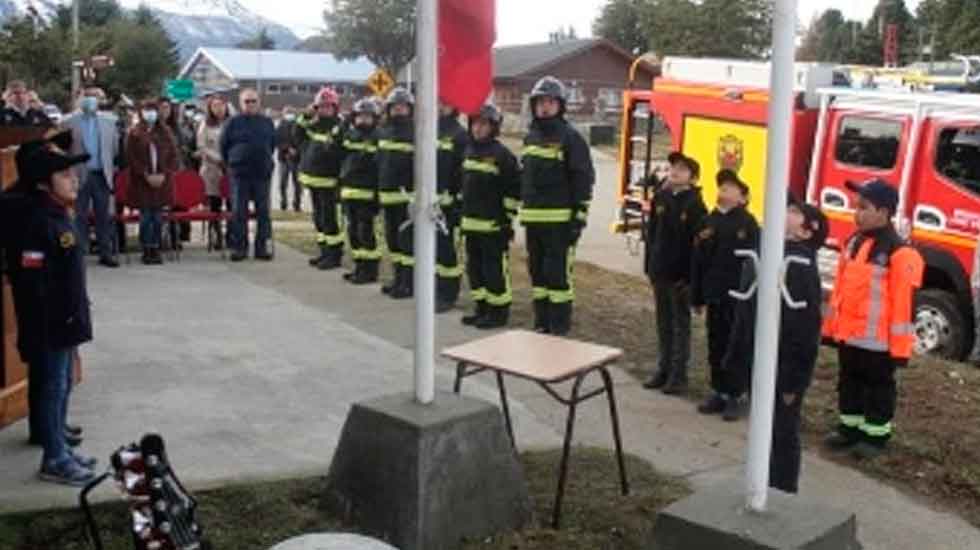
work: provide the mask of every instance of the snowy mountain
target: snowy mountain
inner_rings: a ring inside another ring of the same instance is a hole
[[[252,38],[264,27],[278,49],[293,49],[300,41],[296,34],[288,28],[253,13],[236,0],[120,0],[120,4],[126,9],[135,9],[141,4],[146,4],[151,8],[171,37],[178,45],[183,59],[187,58],[200,46],[229,47]],[[15,15],[25,15],[31,5],[45,20],[53,14],[57,6],[69,0],[0,0],[0,20]]]

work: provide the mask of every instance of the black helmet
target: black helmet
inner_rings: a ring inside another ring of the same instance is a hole
[[[560,115],[564,115],[567,101],[567,90],[564,84],[558,79],[552,76],[545,76],[538,81],[533,88],[530,97],[530,104],[532,111],[532,115],[534,115],[534,107],[537,100],[543,97],[550,97],[559,101],[561,105]]]
[[[375,100],[371,98],[363,98],[356,102],[353,108],[353,115],[368,114],[379,117],[381,113],[381,108]]]
[[[488,121],[491,125],[493,129],[492,137],[496,137],[499,135],[501,126],[503,119],[503,115],[499,108],[492,104],[489,103],[482,106],[478,112],[468,117],[470,129],[476,120],[482,119]]]
[[[403,103],[414,107],[415,101],[414,95],[407,89],[403,87],[395,87],[389,94],[386,100],[386,107],[390,108],[393,104]]]

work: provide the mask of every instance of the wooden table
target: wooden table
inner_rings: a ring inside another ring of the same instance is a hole
[[[444,350],[441,355],[458,362],[454,390],[458,394],[464,378],[486,371],[494,371],[506,425],[512,444],[516,446],[504,379],[507,375],[535,382],[557,401],[568,407],[568,412],[558,484],[553,513],[553,527],[559,528],[562,502],[567,476],[567,469],[576,416],[576,408],[581,403],[605,393],[607,397],[623,495],[628,495],[629,490],[624,461],[618,415],[612,379],[607,367],[623,356],[623,350],[526,331],[514,330]],[[600,374],[603,384],[601,388],[582,394],[581,387],[584,380],[594,372]],[[553,386],[573,380],[570,396],[566,398],[558,393]]]

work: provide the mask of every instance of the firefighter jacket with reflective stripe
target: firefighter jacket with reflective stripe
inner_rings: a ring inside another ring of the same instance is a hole
[[[359,200],[374,201],[376,197],[377,185],[377,129],[360,129],[355,127],[345,134],[343,144],[343,160],[340,173],[341,191],[341,198],[345,200]]]
[[[462,179],[462,165],[466,147],[469,140],[467,132],[459,122],[457,116],[449,116],[439,118],[438,139],[437,170],[437,193],[440,203],[444,207],[454,204],[461,191]]]
[[[379,196],[382,205],[404,204],[409,202],[411,194],[414,190],[414,124],[412,119],[408,117],[391,118],[379,132],[377,161],[379,172],[378,180]]]
[[[830,297],[823,325],[823,335],[836,342],[865,350],[889,353],[893,359],[908,360],[911,356],[915,338],[912,316],[915,290],[921,286],[924,268],[923,258],[915,249],[903,242],[891,226],[871,234],[852,236],[840,257],[833,291]]]
[[[692,187],[676,193],[666,186],[654,196],[647,228],[646,261],[646,271],[650,279],[667,282],[690,282],[694,240],[707,212],[701,194],[700,188]]]
[[[695,237],[691,277],[692,289],[692,303],[697,306],[709,304],[717,304],[729,299],[729,291],[737,289],[739,284],[742,259],[735,255],[735,250],[756,249],[759,235],[759,226],[752,214],[743,206],[725,212],[716,208],[704,220]]]
[[[467,147],[463,164],[463,217],[461,226],[464,232],[485,233],[495,232],[512,225],[511,220],[516,214],[520,189],[520,170],[516,157],[504,146],[497,139],[479,143],[474,141]]]
[[[563,118],[544,119],[537,119],[532,123],[529,134],[525,138],[522,153],[523,171],[521,193],[522,207],[519,220],[524,224],[549,223],[565,223],[575,219],[583,223],[587,220],[588,207],[592,197],[595,174],[590,149],[582,136]]]
[[[336,187],[341,165],[343,133],[340,121],[336,118],[318,118],[305,127],[299,125],[298,133],[302,147],[301,159],[299,169],[299,180],[305,185],[316,188]]]

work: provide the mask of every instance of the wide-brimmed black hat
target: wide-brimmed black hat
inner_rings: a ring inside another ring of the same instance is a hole
[[[33,190],[40,184],[49,182],[52,175],[76,165],[87,162],[90,158],[89,154],[75,155],[70,155],[65,152],[71,145],[71,133],[66,131],[47,139],[28,142],[20,145],[15,157],[18,175],[17,189],[23,191]]]
[[[730,169],[722,169],[717,173],[716,178],[717,185],[719,188],[724,184],[729,184],[736,185],[741,191],[744,196],[748,196],[750,191],[749,187],[745,182],[741,180],[736,172]]]
[[[672,165],[679,163],[685,164],[690,170],[693,179],[699,179],[700,173],[700,164],[694,159],[679,151],[674,151],[668,157],[668,162]]]
[[[788,205],[798,208],[804,217],[804,225],[812,234],[811,238],[804,242],[814,250],[818,250],[824,245],[829,234],[829,222],[825,214],[818,207],[806,203],[797,198],[792,192],[788,196]]]

